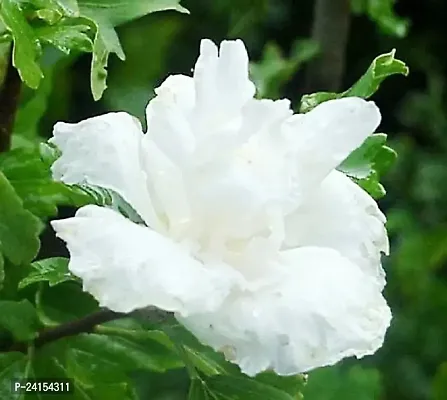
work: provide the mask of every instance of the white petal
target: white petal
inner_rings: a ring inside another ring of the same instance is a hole
[[[126,113],[120,112],[103,115],[85,120],[75,124],[59,122],[54,126],[53,138],[49,140],[61,150],[62,155],[52,166],[53,179],[69,184],[88,184],[113,190],[129,203],[146,223],[155,229],[161,229],[161,224],[153,208],[146,181],[147,177],[141,161],[141,142],[143,135],[139,121]]]
[[[202,341],[216,349],[224,352],[229,360],[239,365],[244,373],[252,376],[269,368],[282,375],[290,375],[308,371],[321,366],[331,365],[346,357],[353,356],[362,357],[373,353],[382,345],[385,333],[391,318],[391,312],[376,285],[353,264],[333,250],[321,248],[303,248],[282,253],[284,263],[288,265],[288,271],[279,284],[255,293],[242,293],[227,300],[217,312],[178,319]]]
[[[342,173],[334,170],[323,181],[319,189],[301,206],[292,214],[286,217],[285,224],[286,232],[285,243],[287,247],[292,248],[299,246],[314,246],[329,247],[337,250],[344,256],[363,269],[364,272],[376,278],[381,286],[385,286],[385,275],[381,265],[381,253],[388,254],[389,248],[387,232],[384,224],[386,220],[374,199]]]
[[[149,102],[146,110],[148,130],[147,134],[157,145],[172,161],[183,165],[196,148],[196,139],[190,124],[191,114],[195,101],[194,81],[191,77],[180,75],[174,75],[168,77],[155,91],[157,96]]]
[[[100,305],[119,312],[127,312],[152,305],[164,310],[175,311],[185,316],[194,312],[213,312],[228,295],[239,278],[237,273],[222,263],[206,266],[192,257],[187,248],[166,238],[147,227],[136,224],[110,209],[89,205],[78,210],[75,217],[51,222],[56,234],[66,242],[71,256],[69,266],[70,271],[83,280],[84,289],[90,293],[99,301]]]
[[[247,51],[244,44],[241,40],[225,41],[221,43],[219,53],[215,44],[207,39],[201,41],[200,51],[200,55],[194,69],[194,79],[196,91],[196,103],[201,113],[205,113],[212,109],[214,114],[217,112],[225,113],[229,110],[240,109],[248,100],[254,96],[255,90],[254,84],[249,80],[248,71],[249,62]]]
[[[294,115],[284,127],[284,133],[289,139],[291,148],[296,152],[301,179],[307,181],[302,183],[304,191],[311,184],[319,183],[329,172],[337,167],[350,153],[361,145],[368,136],[374,132],[380,122],[381,117],[378,107],[372,102],[368,102],[359,98],[349,97],[325,102],[308,113],[303,115]]]

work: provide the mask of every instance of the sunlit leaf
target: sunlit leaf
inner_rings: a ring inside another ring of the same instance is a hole
[[[68,259],[60,257],[55,257],[34,262],[30,265],[33,268],[32,272],[19,283],[19,290],[31,284],[44,281],[48,282],[49,286],[54,286],[66,281],[78,279],[69,272],[68,267]]]
[[[351,88],[344,92],[337,94],[338,93],[322,92],[302,96],[300,107],[300,112],[304,113],[309,111],[314,108],[319,104],[326,101],[339,98],[355,96],[356,97],[369,98],[377,91],[381,83],[389,76],[399,74],[407,76],[409,72],[409,70],[405,63],[395,58],[395,50],[393,50],[389,53],[383,54],[375,58],[366,72]]]
[[[385,190],[379,181],[382,174],[386,172],[395,161],[397,156],[396,152],[386,145],[387,135],[381,133],[370,135],[361,146],[349,155],[347,159],[337,168],[355,180],[369,193],[376,198],[380,198],[385,194]]]

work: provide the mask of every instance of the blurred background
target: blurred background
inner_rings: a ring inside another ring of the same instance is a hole
[[[17,145],[36,136],[49,137],[55,120],[74,122],[103,112],[122,110],[132,113],[144,121],[144,109],[156,86],[169,74],[178,73],[189,74],[197,57],[200,39],[206,37],[218,42],[226,38],[243,38],[252,60],[251,73],[262,95],[273,98],[289,97],[297,109],[301,95],[319,90],[344,90],[356,81],[377,55],[397,49],[396,56],[410,66],[410,77],[395,76],[388,79],[374,97],[383,113],[382,132],[389,134],[390,144],[399,154],[398,162],[383,180],[388,194],[380,203],[387,215],[392,252],[385,262],[388,279],[386,294],[395,316],[383,347],[376,355],[360,360],[349,360],[335,367],[318,370],[310,374],[305,394],[305,400],[447,400],[447,98],[446,87],[447,65],[447,2],[443,0],[306,0],[185,0],[181,3],[191,11],[190,15],[169,12],[155,13],[118,28],[127,58],[125,63],[112,56],[110,61],[108,87],[101,102],[93,102],[89,84],[90,56],[65,58],[55,50],[45,51],[46,79],[37,92],[25,91],[17,120],[15,140]],[[142,397],[153,400],[185,400],[188,383],[186,373],[175,371],[167,375],[136,375]],[[53,241],[51,233],[44,240],[43,251],[49,256],[61,251]]]

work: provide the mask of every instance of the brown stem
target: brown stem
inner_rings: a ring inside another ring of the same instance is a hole
[[[94,332],[95,327],[101,324],[115,320],[130,317],[134,317],[142,319],[150,320],[155,323],[165,321],[172,313],[158,309],[154,307],[148,307],[148,308],[135,311],[131,313],[120,313],[105,309],[100,310],[83,318],[60,325],[56,327],[41,331],[32,344],[37,348],[41,347],[51,342],[64,338],[77,335],[83,333],[89,333]],[[26,353],[30,343],[22,342],[12,343],[10,342],[0,343],[0,352],[21,352]]]
[[[0,153],[8,151],[11,146],[11,138],[17,109],[19,102],[21,87],[21,80],[17,70],[13,65],[12,61],[13,53],[12,48],[9,54],[6,75],[0,93]]]
[[[312,32],[312,38],[319,44],[320,52],[318,56],[308,65],[306,80],[306,92],[309,93],[319,91],[339,91],[341,86],[345,67],[345,56],[350,24],[350,0],[316,0],[315,2]]]
[[[113,311],[106,309],[102,309],[97,312],[80,319],[63,324],[56,327],[45,330],[42,331],[34,341],[34,346],[37,348],[41,347],[46,344],[63,338],[76,335],[82,333],[88,333],[93,331],[94,327],[100,324],[119,319],[124,318],[129,316],[129,314],[113,312]],[[26,353],[29,343],[18,342],[17,343],[0,345],[0,352],[8,352],[17,351]]]

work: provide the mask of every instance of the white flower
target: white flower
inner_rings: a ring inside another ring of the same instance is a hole
[[[203,342],[223,352],[246,373],[252,375],[269,368],[287,376],[334,363],[345,357],[372,354],[381,346],[392,315],[382,295],[385,280],[380,261],[381,252],[389,251],[384,217],[371,197],[335,168],[375,130],[381,119],[376,106],[357,97],[327,101],[305,115],[294,115],[287,100],[254,100],[255,89],[248,77],[248,56],[241,40],[223,42],[219,50],[210,40],[203,40],[193,77],[178,75],[167,77],[147,107],[148,131],[143,133],[140,123],[126,113],[113,113],[89,119],[76,124],[56,123],[53,141],[63,153],[52,167],[54,178],[69,184],[85,184],[110,189],[122,197],[140,216],[144,224],[135,223],[111,209],[91,205],[81,208],[75,217],[52,222],[58,235],[66,242],[71,255],[69,269],[83,280],[85,290],[94,295],[101,305],[123,313],[151,305],[176,313],[177,318]]]

